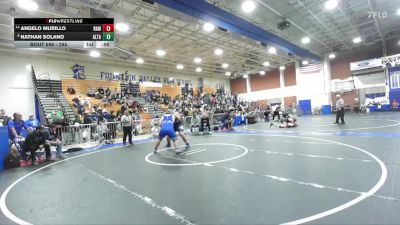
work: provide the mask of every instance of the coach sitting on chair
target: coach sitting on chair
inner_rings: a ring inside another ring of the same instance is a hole
[[[46,160],[50,162],[51,158],[50,148],[46,148],[45,147],[46,143],[46,137],[45,130],[42,126],[38,126],[35,131],[31,132],[26,138],[24,142],[22,147],[25,152],[30,152],[30,158],[33,166],[36,160],[36,155],[35,155],[37,150],[45,148],[46,152]]]
[[[49,127],[49,131],[45,131],[46,135],[46,143],[44,147],[45,147],[46,153],[49,152],[50,152],[50,146],[55,146],[56,148],[56,158],[62,158],[62,143],[58,133],[57,132],[57,126],[54,124],[50,124]]]

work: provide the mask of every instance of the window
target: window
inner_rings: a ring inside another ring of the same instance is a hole
[[[400,72],[394,72],[393,74],[392,72],[390,79],[390,83],[391,89],[400,89]]]

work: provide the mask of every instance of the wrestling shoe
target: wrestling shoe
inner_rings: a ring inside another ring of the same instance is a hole
[[[175,153],[176,151],[176,155],[178,155],[182,153],[182,150],[176,150]]]
[[[190,148],[190,144],[188,142],[185,147],[185,150],[188,150]]]

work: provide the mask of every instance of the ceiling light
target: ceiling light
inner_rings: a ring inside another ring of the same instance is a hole
[[[325,7],[327,10],[331,10],[337,7],[338,3],[338,1],[336,0],[329,0],[325,2]]]
[[[400,15],[400,8],[398,9],[397,10],[397,15]]]
[[[362,41],[361,37],[357,37],[353,39],[353,43],[355,43],[356,44],[361,42]]]
[[[308,65],[310,63],[306,60],[304,60],[303,62],[302,60],[302,65]]]
[[[310,38],[308,37],[303,37],[301,40],[302,44],[308,44],[310,42]]]
[[[137,64],[143,64],[144,62],[145,61],[141,58],[137,58],[136,61]]]
[[[95,57],[96,58],[100,56],[100,53],[98,51],[92,50],[94,51],[90,51],[90,55],[91,57]]]
[[[196,68],[196,72],[202,72],[202,68],[198,67]]]
[[[218,56],[223,54],[223,50],[219,48],[218,48],[216,49],[215,49],[214,53],[216,53],[214,54]]]
[[[255,5],[254,1],[248,0],[246,0],[246,1],[242,3],[241,7],[244,12],[246,13],[250,13],[255,10],[256,5]]]
[[[116,24],[115,27],[117,31],[121,32],[125,32],[129,31],[129,25],[125,23],[120,22]]]
[[[213,24],[209,23],[205,23],[203,26],[203,30],[207,32],[212,32],[215,28],[215,26]]]
[[[224,68],[228,68],[229,66],[229,64],[225,63],[223,63],[222,66]]]
[[[175,67],[180,70],[184,69],[184,66],[181,64],[179,64]]]
[[[333,59],[337,56],[333,53],[330,53],[328,57],[331,59]]]
[[[267,67],[270,66],[270,62],[267,61],[262,64]]]
[[[23,9],[31,11],[36,10],[38,9],[38,5],[35,1],[31,0],[18,0],[18,2],[17,2],[19,7]]]
[[[195,63],[201,63],[202,61],[202,59],[198,57],[197,56],[194,60]]]
[[[260,71],[260,73],[259,71],[260,75],[265,75],[265,71]]]
[[[247,79],[248,78],[248,74],[244,74],[246,75],[243,75],[243,78]]]
[[[231,72],[227,72],[226,71],[225,76],[231,76]]]
[[[400,39],[398,42],[398,45],[400,45]]]
[[[281,70],[285,70],[285,66],[280,66],[279,69]]]
[[[268,50],[269,53],[272,54],[276,54],[276,48],[274,47],[270,47]]]
[[[29,65],[26,65],[26,70],[30,71],[31,69],[31,65],[27,64]]]
[[[164,56],[165,56],[166,52],[165,50],[160,49],[156,51],[156,55],[161,57]]]

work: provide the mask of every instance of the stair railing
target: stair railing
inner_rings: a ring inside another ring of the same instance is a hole
[[[38,93],[37,83],[37,79],[33,66],[31,66],[31,73],[34,90],[35,96],[35,101],[38,101],[39,105],[40,103],[39,111],[39,115],[41,122],[43,125],[47,125],[46,115],[45,115],[42,103],[40,102],[39,91]]]

